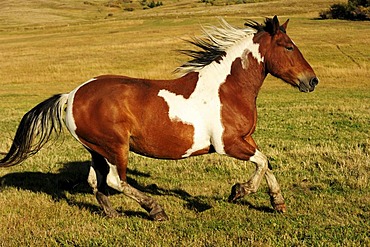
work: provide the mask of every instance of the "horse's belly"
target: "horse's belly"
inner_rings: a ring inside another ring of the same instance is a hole
[[[179,159],[187,157],[191,155],[196,155],[208,153],[210,148],[210,139],[208,135],[205,135],[201,138],[194,139],[195,131],[195,127],[189,124],[185,124],[181,122],[172,122],[161,128],[151,128],[145,129],[145,126],[141,126],[141,130],[133,134],[130,139],[130,150],[145,156],[157,158],[170,159]],[[188,153],[190,149],[192,153]]]

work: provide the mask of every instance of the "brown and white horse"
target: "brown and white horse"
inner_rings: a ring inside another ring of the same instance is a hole
[[[170,159],[178,159],[215,152],[242,160],[255,162],[256,166],[255,172],[247,182],[234,185],[229,200],[234,201],[248,194],[256,192],[264,176],[266,178],[272,205],[278,212],[285,212],[286,208],[279,185],[269,166],[266,156],[259,151],[252,135],[256,127],[257,114],[256,107],[256,97],[268,72],[304,92],[313,91],[318,82],[316,75],[299,50],[286,33],[288,20],[281,27],[276,16],[272,19],[267,18],[263,25],[253,21],[248,21],[243,29],[235,28],[224,22],[221,27],[212,27],[205,31],[205,37],[189,41],[199,49],[192,51],[182,51],[193,58],[178,69],[185,75],[175,80],[154,80],[130,78],[125,76],[109,75],[96,77],[86,82],[67,94],[58,94],[44,101],[25,114],[21,121],[10,149],[4,158],[0,160],[0,166],[5,167],[17,164],[39,151],[50,138],[53,132],[60,133],[64,116],[65,124],[70,132],[91,154],[92,160],[88,181],[92,188],[97,199],[107,216],[113,217],[118,214],[109,202],[106,192],[106,186],[112,187],[138,202],[148,213],[152,220],[166,220],[168,217],[156,201],[128,184],[126,178],[129,151],[153,158]]]

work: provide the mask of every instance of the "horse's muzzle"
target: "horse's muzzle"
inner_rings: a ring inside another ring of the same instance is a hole
[[[316,77],[312,77],[308,80],[300,80],[299,86],[298,86],[300,91],[303,92],[310,92],[314,91],[315,88],[319,82],[319,79],[315,76]]]

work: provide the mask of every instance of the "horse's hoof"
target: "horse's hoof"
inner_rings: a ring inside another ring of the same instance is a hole
[[[287,209],[285,203],[281,203],[283,204],[278,204],[274,205],[274,209],[279,213],[286,213],[287,211]]]
[[[281,194],[282,193],[270,193],[270,201],[272,206],[275,210],[276,211],[280,213],[285,213],[287,210],[286,206],[284,202],[284,200]]]
[[[231,193],[228,199],[229,202],[234,202],[238,199],[244,197],[245,193],[245,191],[241,184],[239,183],[238,183],[234,185],[231,190]]]
[[[157,213],[151,214],[150,213],[150,218],[154,221],[167,221],[169,219],[165,212],[164,211],[164,210],[158,212]]]
[[[117,218],[121,216],[121,214],[116,211],[117,210],[111,209],[106,211],[105,212],[105,216],[108,218]]]

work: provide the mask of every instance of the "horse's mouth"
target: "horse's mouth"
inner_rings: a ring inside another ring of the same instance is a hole
[[[304,92],[306,93],[314,91],[315,88],[313,87],[311,87],[302,82],[300,82],[298,86],[298,87],[300,91],[300,92]]]
[[[319,82],[318,78],[317,77],[313,77],[309,79],[311,80],[306,81],[300,80],[299,81],[298,87],[301,92],[310,92],[314,91],[315,88]]]

